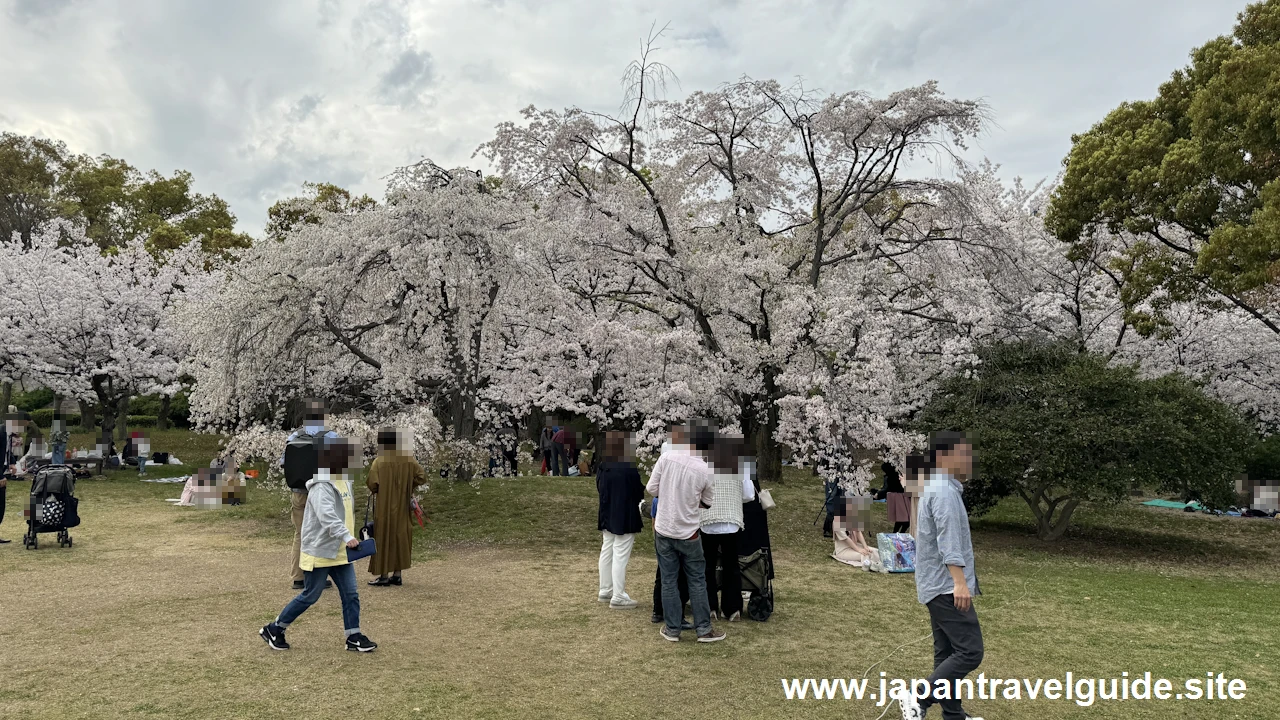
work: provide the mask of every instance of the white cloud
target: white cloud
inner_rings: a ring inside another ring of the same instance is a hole
[[[935,78],[950,96],[986,98],[998,123],[974,150],[1004,165],[1007,173],[1039,178],[1056,174],[1072,133],[1083,131],[1123,100],[1149,97],[1194,46],[1229,30],[1243,3],[1194,0],[1082,0],[1068,4],[1011,0],[921,0],[911,3],[830,0],[601,3],[595,0],[361,0],[222,0],[216,3],[176,3],[165,0],[0,0],[0,129],[60,138],[75,151],[119,156],[142,168],[193,171],[199,191],[218,193],[230,202],[244,230],[258,232],[272,201],[298,192],[304,181],[330,181],[380,197],[388,171],[424,156],[446,165],[478,164],[471,151],[525,104],[616,110],[621,100],[619,78],[653,24],[671,23],[658,55],[681,79],[675,95],[747,76],[785,80],[803,75],[807,85],[831,92],[854,89],[883,93]]]

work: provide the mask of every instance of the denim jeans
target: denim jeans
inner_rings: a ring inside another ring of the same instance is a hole
[[[53,445],[51,463],[55,465],[60,465],[65,464],[66,454],[66,445],[61,443]]]
[[[326,579],[332,579],[340,595],[345,634],[349,636],[360,633],[360,603],[357,591],[355,568],[351,563],[327,567],[319,567],[312,571],[304,571],[304,590],[288,603],[273,624],[285,629],[320,598],[325,586]],[[340,548],[339,552],[345,552],[346,548]]]
[[[705,563],[701,541],[697,538],[682,540],[670,538],[655,532],[655,543],[662,580],[662,599],[664,620],[669,634],[679,635],[683,618],[682,607],[677,578],[683,562],[696,634],[702,636],[711,632],[710,610],[706,588]]]

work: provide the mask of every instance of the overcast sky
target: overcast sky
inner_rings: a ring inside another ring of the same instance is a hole
[[[949,96],[986,99],[997,121],[973,152],[1003,165],[1003,174],[1035,180],[1056,175],[1073,133],[1086,130],[1122,100],[1149,98],[1195,46],[1230,30],[1246,0],[650,0],[636,3],[611,0],[0,0],[0,129],[61,139],[75,152],[116,155],[143,169],[190,170],[200,192],[214,192],[229,201],[243,231],[260,232],[270,203],[299,192],[304,181],[330,181],[380,198],[388,171],[426,156],[445,166],[484,166],[472,153],[496,125],[527,105],[617,110],[621,101],[620,76],[653,23],[670,24],[657,58],[673,68],[681,81],[668,98],[742,77],[804,80],[829,93],[857,89],[882,94],[935,78]]]

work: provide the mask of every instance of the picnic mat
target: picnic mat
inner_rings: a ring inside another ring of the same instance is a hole
[[[1143,502],[1142,505],[1182,510],[1189,505],[1197,511],[1202,509],[1201,503],[1194,501],[1188,503],[1157,499]]]
[[[185,483],[188,477],[182,477],[158,478],[140,478],[140,481],[151,483],[164,483],[168,484]]]

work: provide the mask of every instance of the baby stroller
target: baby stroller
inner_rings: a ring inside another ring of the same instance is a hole
[[[750,593],[746,608],[746,614],[753,620],[760,622],[767,621],[774,609],[774,599],[772,583],[774,572],[770,548],[762,547],[750,555],[739,557],[739,561],[743,590]]]
[[[72,547],[73,541],[67,530],[79,525],[78,502],[74,495],[75,477],[73,468],[65,465],[51,465],[39,469],[34,478],[28,504],[24,512],[29,527],[23,539],[25,549],[38,549],[38,533],[57,533],[57,539],[60,547]]]
[[[746,615],[753,620],[760,622],[768,620],[774,610],[773,580],[775,576],[768,530],[767,513],[757,499],[743,504],[745,528],[739,543],[739,564],[743,591],[749,593],[746,608]]]

